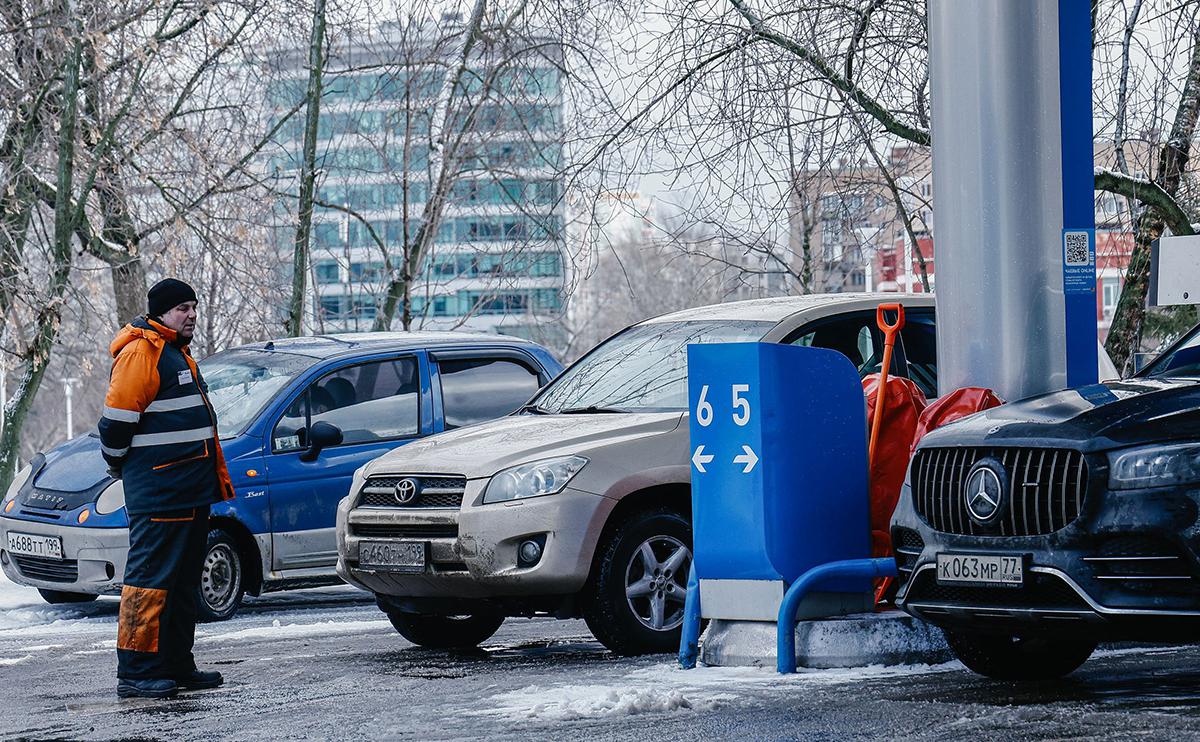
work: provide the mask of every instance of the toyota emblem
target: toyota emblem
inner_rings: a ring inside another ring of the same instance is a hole
[[[417,497],[419,493],[417,482],[411,478],[405,478],[396,484],[394,490],[394,498],[398,504],[405,505],[412,503]]]
[[[993,522],[1000,514],[1005,489],[1004,484],[1004,471],[998,462],[990,459],[984,459],[977,463],[969,473],[963,493],[967,509],[973,520],[982,525],[987,525]]]

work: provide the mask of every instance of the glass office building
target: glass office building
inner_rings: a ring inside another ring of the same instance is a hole
[[[553,345],[560,341],[568,263],[564,247],[562,168],[562,99],[558,69],[540,43],[527,50],[486,50],[471,59],[443,125],[437,126],[435,108],[448,74],[452,35],[443,29],[423,35],[410,29],[385,28],[372,41],[334,46],[324,84],[317,149],[317,183],[312,235],[310,329],[314,332],[369,330],[374,326],[392,275],[402,272],[428,216],[427,207],[440,169],[433,142],[443,140],[453,176],[444,180],[446,201],[427,249],[416,259],[408,296],[412,329],[463,329],[521,335]],[[275,240],[290,272],[304,131],[304,108],[285,118],[303,97],[308,81],[306,51],[283,53],[267,90],[272,126],[283,120],[262,160],[267,176],[278,183],[280,224]],[[390,327],[402,328],[399,308]]]

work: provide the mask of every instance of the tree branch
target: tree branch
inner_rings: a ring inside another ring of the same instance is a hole
[[[747,7],[743,0],[728,0],[748,22],[754,35],[796,56],[815,70],[819,76],[836,89],[845,94],[889,132],[901,138],[922,146],[930,146],[931,140],[929,132],[907,124],[898,119],[880,103],[852,82],[839,74],[827,60],[796,42],[773,31]]]
[[[1121,195],[1159,209],[1167,225],[1175,235],[1191,235],[1195,232],[1187,215],[1172,196],[1154,181],[1134,177],[1098,167],[1095,171],[1095,189]]]

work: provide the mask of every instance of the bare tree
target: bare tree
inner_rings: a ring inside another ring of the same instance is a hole
[[[928,59],[924,4],[866,0],[850,3],[713,0],[704,3],[670,2],[644,12],[658,21],[652,31],[611,37],[640,84],[628,97],[594,114],[607,134],[579,161],[618,181],[670,172],[669,183],[707,184],[705,200],[688,205],[696,224],[713,223],[756,237],[783,232],[787,212],[811,208],[812,198],[795,199],[797,173],[839,174],[869,162],[893,207],[897,230],[915,243],[925,208],[885,153],[904,146],[927,154],[930,144]],[[1180,186],[1188,182],[1188,156],[1196,109],[1193,54],[1197,7],[1192,3],[1144,2],[1096,2],[1093,17],[1098,76],[1096,107],[1101,116],[1097,142],[1118,141],[1117,167],[1097,169],[1096,189],[1127,197],[1138,215],[1137,245],[1108,344],[1113,358],[1122,363],[1138,345],[1143,320],[1148,242],[1166,228],[1179,235],[1193,232]],[[1158,150],[1157,165],[1138,174],[1126,155],[1131,131]],[[801,275],[812,266],[811,243],[801,240],[792,290],[809,290]],[[918,272],[924,280],[923,254],[917,250]],[[792,228],[801,239],[812,231]],[[1106,116],[1120,123],[1115,128],[1104,122]],[[795,142],[805,143],[799,159]]]

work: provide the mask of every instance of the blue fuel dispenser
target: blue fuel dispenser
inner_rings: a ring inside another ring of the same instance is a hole
[[[869,611],[873,606],[871,578],[888,570],[887,560],[870,560],[866,410],[857,369],[842,354],[829,350],[764,343],[737,343],[688,346],[694,558],[680,662],[694,667],[700,618],[780,622],[779,636],[794,641],[792,630],[797,616],[814,617]],[[786,657],[794,671],[794,649]]]

